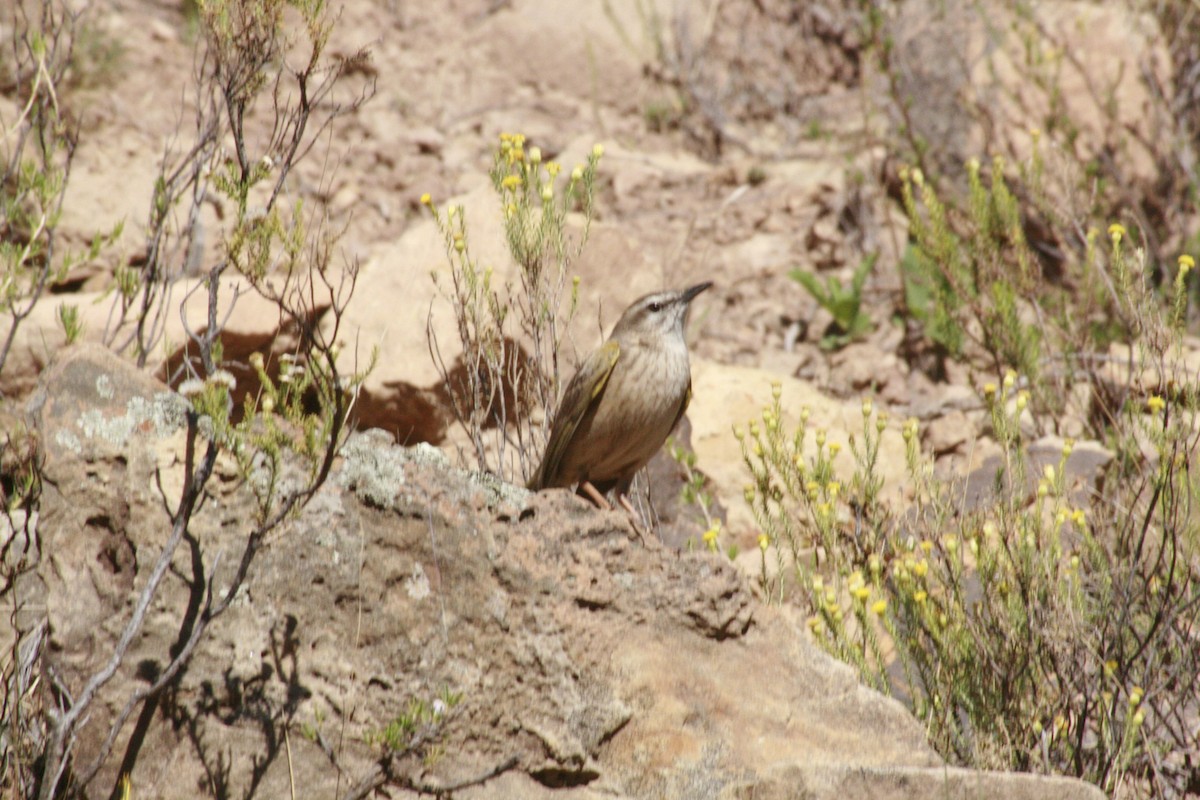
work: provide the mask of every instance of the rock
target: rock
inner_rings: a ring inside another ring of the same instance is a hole
[[[692,423],[692,440],[700,470],[713,482],[714,493],[728,511],[729,528],[742,548],[754,547],[758,532],[743,498],[743,489],[751,479],[744,464],[740,444],[733,435],[733,425],[744,427],[752,420],[761,421],[762,411],[772,400],[772,383],[778,381],[781,386],[782,424],[790,437],[796,428],[802,408],[810,409],[806,452],[811,453],[815,431],[826,430],[828,441],[842,448],[834,467],[843,483],[853,475],[854,465],[848,442],[851,434],[861,441],[863,423],[861,398],[843,402],[822,394],[810,383],[751,368],[720,365],[693,358],[693,400],[688,412]],[[900,432],[902,420],[893,418],[883,433],[877,469],[884,482],[884,497],[899,499],[906,483],[904,445]]]
[[[1064,490],[1074,506],[1085,509],[1090,507],[1104,469],[1113,460],[1114,454],[1097,441],[1081,441],[1074,443],[1064,468]],[[964,509],[975,509],[995,501],[997,494],[997,477],[1003,474],[1004,454],[999,452],[987,456],[967,477],[962,496]],[[1057,468],[1061,460],[1065,440],[1050,435],[1031,443],[1026,450],[1026,478],[1024,487],[1018,491],[1026,502],[1032,500],[1045,467],[1050,464]],[[1013,490],[1011,475],[1004,475],[1003,485],[1006,490]]]
[[[884,391],[889,383],[902,377],[899,361],[894,352],[885,352],[870,342],[853,342],[835,352],[831,358],[833,369],[830,377],[839,385],[846,386],[853,390],[872,393]]]
[[[245,355],[257,349],[269,354],[273,347],[287,348],[287,336],[280,333],[280,311],[275,303],[262,297],[240,277],[228,274],[221,280],[217,306],[218,320],[224,324],[224,339],[231,370],[241,382],[251,378],[252,374],[245,361]],[[43,301],[36,305],[30,315],[19,326],[0,381],[4,393],[25,394],[33,388],[40,374],[67,343],[58,316],[58,303]],[[171,372],[178,366],[189,339],[187,331],[200,332],[207,328],[208,295],[200,278],[184,278],[172,283],[167,300],[170,310],[163,315],[163,332],[152,345],[148,364],[161,375]],[[83,329],[81,340],[107,349],[104,343],[109,340],[116,346],[129,346],[135,320],[132,316],[120,330],[110,331],[107,326],[115,320],[112,293],[86,292],[61,296],[63,302],[77,306]],[[186,328],[181,317],[187,320]]]
[[[958,410],[952,410],[943,415],[932,420],[922,428],[921,439],[925,447],[937,457],[956,450],[970,441],[976,434],[975,428],[965,414]]]
[[[1039,4],[1026,15],[999,2],[975,6],[947,6],[925,0],[904,5],[888,24],[895,43],[900,96],[909,105],[905,118],[918,136],[933,145],[928,149],[940,172],[960,174],[968,158],[986,160],[988,153],[1003,153],[1018,161],[1027,158],[1032,149],[1034,131],[1065,127],[1047,118],[1065,114],[1071,134],[1070,149],[1084,157],[1118,158],[1123,173],[1146,183],[1157,175],[1153,155],[1143,143],[1155,141],[1155,101],[1142,70],[1150,72],[1155,85],[1171,85],[1167,69],[1171,61],[1153,15],[1121,5],[1058,0]],[[986,131],[976,115],[961,113],[965,104],[987,110]],[[1032,86],[1040,79],[1050,81],[1050,88],[1033,91]],[[1116,131],[1135,131],[1118,137]]]
[[[286,528],[278,529],[250,561],[246,581],[227,611],[212,622],[185,670],[159,699],[158,713],[143,720],[136,741],[125,732],[89,790],[97,794],[114,786],[121,753],[134,754],[131,780],[140,795],[166,798],[223,795],[286,796],[297,785],[321,797],[378,774],[379,747],[364,743],[418,701],[443,710],[420,729],[433,745],[423,757],[400,757],[393,766],[400,785],[434,788],[500,775],[460,791],[463,797],[720,798],[806,796],[1099,798],[1099,791],[1075,781],[947,769],[925,743],[921,727],[899,703],[862,687],[850,667],[835,662],[811,643],[793,612],[760,606],[728,560],[705,552],[681,554],[638,540],[621,512],[598,512],[563,490],[533,495],[456,470],[434,448],[390,446],[384,433],[356,434],[330,481]],[[40,532],[49,557],[38,564],[51,640],[42,657],[73,695],[110,651],[170,525],[155,475],[161,468],[160,429],[140,422],[116,439],[82,423],[92,403],[109,423],[167,390],[93,347],[72,351],[46,374],[35,416],[44,441],[59,441],[68,433],[89,443],[56,451]],[[254,509],[244,481],[215,480],[190,525],[195,537],[179,553],[124,664],[101,690],[75,745],[75,765],[87,764],[126,697],[164,666],[195,599],[195,575],[219,594],[229,585],[234,565],[216,563],[217,553],[240,553]]]

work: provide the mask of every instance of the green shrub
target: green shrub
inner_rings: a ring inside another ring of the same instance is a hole
[[[922,273],[927,330],[961,358],[1000,373],[979,386],[990,435],[1001,451],[989,488],[967,503],[964,481],[938,477],[920,450],[917,421],[903,423],[908,479],[903,507],[884,502],[878,467],[880,437],[890,421],[864,400],[862,431],[849,438],[854,470],[848,482],[835,477],[838,448],[809,427],[806,410],[794,430],[785,429],[779,390],[759,419],[735,428],[751,478],[745,494],[762,532],[764,593],[774,601],[794,600],[808,606],[813,637],[832,654],[857,667],[867,684],[902,695],[925,724],[934,747],[955,764],[1076,775],[1121,796],[1164,796],[1196,784],[1194,716],[1200,709],[1200,649],[1195,646],[1200,605],[1200,524],[1193,507],[1199,489],[1189,467],[1196,447],[1200,385],[1182,361],[1192,255],[1180,256],[1174,279],[1162,292],[1152,286],[1146,252],[1131,246],[1124,226],[1110,225],[1108,248],[1092,233],[1084,258],[1068,268],[1109,275],[1114,289],[1099,306],[1086,297],[1077,308],[1065,286],[1052,285],[1033,267],[1017,223],[1020,209],[995,163],[989,187],[970,166],[970,209],[951,226],[951,213],[915,170],[904,181],[904,199],[912,224],[911,256]],[[1065,413],[1087,413],[1089,406],[1103,409],[1085,421],[1112,455],[1091,488],[1070,483],[1073,441],[1062,440],[1060,457],[1045,464],[1030,459],[1035,432],[1063,427]],[[1091,313],[1110,308],[1129,351],[1124,364],[1111,360]],[[1068,410],[1065,387],[1083,387],[1090,400]]]
[[[604,149],[597,144],[583,163],[561,177],[562,167],[555,161],[544,162],[540,148],[527,148],[523,134],[501,134],[490,175],[499,200],[508,250],[517,268],[515,284],[494,285],[492,265],[481,264],[472,253],[464,209],[458,205],[439,211],[427,195],[422,197],[444,239],[449,270],[447,275],[435,270],[431,276],[452,309],[462,351],[456,362],[447,362],[431,326],[428,332],[430,349],[443,380],[455,419],[469,433],[478,467],[522,484],[535,468],[549,433],[548,420],[534,421],[531,411],[555,408],[561,380],[561,354],[567,327],[577,310],[579,277],[570,278],[570,268],[586,243],[592,219],[596,172]],[[574,238],[567,228],[567,214],[576,209],[582,214],[582,230]]]

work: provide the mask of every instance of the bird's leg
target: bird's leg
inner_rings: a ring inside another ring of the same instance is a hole
[[[585,480],[579,484],[578,491],[582,493],[596,504],[599,509],[606,510],[612,510],[612,505],[596,488],[591,482]]]
[[[640,523],[640,516],[633,506],[627,494],[619,490],[617,496],[618,502],[627,513],[631,524],[635,532],[644,545],[645,542],[645,535]]]

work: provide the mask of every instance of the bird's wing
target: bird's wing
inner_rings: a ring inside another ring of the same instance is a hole
[[[581,421],[603,391],[620,356],[620,347],[617,341],[608,341],[594,352],[582,363],[570,382],[559,405],[541,464],[528,484],[528,489],[535,490],[554,485],[563,458]]]
[[[670,430],[673,432],[689,406],[692,395],[692,382],[689,374],[687,390],[682,400],[673,423]]]

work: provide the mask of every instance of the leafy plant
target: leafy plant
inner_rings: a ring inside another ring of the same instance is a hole
[[[0,318],[5,318],[8,327],[0,341],[0,369],[2,373],[19,328],[48,289],[61,282],[75,265],[94,258],[121,235],[122,225],[94,236],[89,247],[82,251],[64,250],[57,234],[80,131],[69,110],[71,77],[79,73],[75,48],[84,33],[82,15],[57,0],[42,0],[39,14],[33,18],[24,4],[18,4],[12,11],[13,28],[12,37],[14,99],[19,110],[15,121],[5,125],[0,142]]]
[[[833,316],[832,328],[824,334],[820,344],[824,349],[837,349],[861,337],[871,329],[871,318],[862,310],[863,288],[878,259],[878,253],[865,255],[852,275],[850,284],[845,286],[835,277],[829,275],[823,285],[814,274],[798,269],[792,271],[788,274],[804,287],[820,306]]]
[[[166,531],[159,554],[144,565],[112,650],[94,652],[96,666],[72,682],[29,683],[46,640],[42,625],[13,643],[10,663],[19,665],[15,696],[1,707],[0,763],[14,766],[13,784],[22,795],[47,800],[67,791],[84,793],[122,740],[124,767],[137,763],[144,738],[122,734],[134,713],[152,719],[165,692],[176,684],[212,622],[227,610],[239,593],[263,540],[306,504],[324,483],[345,440],[351,410],[366,372],[339,370],[339,329],[357,279],[357,265],[333,269],[337,235],[300,203],[282,204],[287,175],[335,114],[313,120],[313,111],[346,73],[344,60],[330,66],[323,54],[333,24],[323,4],[277,0],[202,0],[201,74],[197,120],[200,140],[178,169],[158,182],[152,204],[149,273],[118,271],[117,332],[132,321],[128,339],[143,362],[161,328],[172,282],[161,246],[171,207],[187,191],[221,195],[235,210],[218,246],[219,257],[192,290],[208,294],[203,319],[184,319],[188,337],[178,380],[177,414],[185,433],[182,485],[173,498],[160,483]],[[235,409],[236,380],[225,357],[219,293],[224,273],[238,272],[297,333],[296,349],[282,374],[271,375],[262,356],[250,359],[262,391]],[[39,139],[37,158],[18,163],[25,197],[4,199],[31,211],[20,220],[33,223],[20,246],[7,249],[28,272],[7,272],[21,305],[14,314],[14,328],[61,267],[52,252],[54,226],[63,201],[69,157],[55,161],[52,147]],[[229,455],[257,502],[257,515],[245,521],[244,544],[230,571],[215,569],[222,556],[197,547],[179,555],[221,453]],[[108,686],[124,665],[167,576],[181,557],[190,558],[201,590],[190,594],[176,642],[163,654],[152,679],[117,697]],[[5,494],[7,519],[24,534],[26,553],[38,553],[36,460],[13,471],[14,499]],[[66,134],[47,83],[30,96],[25,114],[54,147],[64,145],[68,156],[75,141]],[[54,75],[43,41],[66,42],[68,27],[22,35],[40,80]],[[256,152],[246,112],[264,94],[275,101],[266,152]],[[97,701],[112,704],[94,747],[82,757],[76,746]],[[58,313],[70,337],[81,333],[74,307],[63,304]],[[233,153],[212,172],[216,141],[227,141]],[[42,21],[63,27],[72,18],[55,16],[56,5],[47,0]],[[15,604],[12,575],[3,575],[0,597]],[[280,90],[288,79],[302,84],[296,94]],[[117,796],[129,790],[124,774],[112,791]],[[248,203],[257,191],[265,195],[262,207]],[[38,704],[24,702],[37,685]],[[300,67],[288,63],[299,54]]]
[[[1000,454],[989,490],[964,505],[962,485],[937,476],[921,452],[917,421],[903,423],[908,479],[904,508],[884,503],[878,468],[880,438],[890,421],[864,400],[862,430],[848,440],[853,462],[847,481],[834,468],[840,452],[822,430],[810,431],[804,410],[794,431],[786,428],[778,389],[760,419],[735,429],[751,479],[745,496],[763,533],[763,593],[777,603],[791,597],[810,608],[813,637],[831,653],[857,668],[867,684],[906,696],[943,756],[969,766],[1059,773],[1082,777],[1119,796],[1180,795],[1198,779],[1195,742],[1185,718],[1200,712],[1200,653],[1194,646],[1200,612],[1200,522],[1193,507],[1198,488],[1187,457],[1199,444],[1200,385],[1181,360],[1187,276],[1195,266],[1191,255],[1180,256],[1172,297],[1164,299],[1145,285],[1145,251],[1128,248],[1124,226],[1113,224],[1108,249],[1096,248],[1091,257],[1114,277],[1121,314],[1136,333],[1125,382],[1154,381],[1147,397],[1124,402],[1106,419],[1106,442],[1113,454],[1092,492],[1070,483],[1073,440],[1063,440],[1057,459],[1034,462],[1028,432],[1046,426],[1032,397],[1042,386],[1012,371],[979,389]],[[945,263],[960,264],[988,245],[944,237]]]
[[[443,273],[433,272],[432,277],[451,306],[462,351],[456,363],[448,362],[430,324],[427,329],[430,352],[443,379],[455,418],[469,434],[478,467],[510,479],[525,479],[534,469],[548,435],[549,419],[533,422],[530,412],[535,408],[554,409],[558,395],[565,329],[577,309],[578,278],[568,279],[570,267],[586,243],[592,219],[596,172],[604,149],[596,144],[585,163],[574,168],[561,180],[562,166],[552,160],[544,163],[540,147],[526,148],[523,134],[501,134],[490,175],[500,203],[508,250],[517,268],[516,284],[494,285],[492,267],[481,265],[472,254],[464,210],[456,205],[440,212],[427,195],[422,198],[443,236],[449,268],[448,285]],[[567,228],[567,212],[578,209],[583,217],[582,229],[574,239]]]

